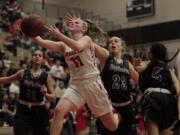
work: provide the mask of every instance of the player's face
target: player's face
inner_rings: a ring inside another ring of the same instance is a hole
[[[40,65],[43,63],[44,57],[43,59],[43,54],[40,50],[36,50],[34,53],[32,58],[33,64]]]
[[[79,18],[73,20],[71,20],[73,21],[69,23],[67,27],[70,32],[83,32],[84,25],[84,21]]]
[[[116,37],[113,37],[109,39],[109,43],[108,48],[111,53],[120,53],[123,49],[122,40],[120,38]]]

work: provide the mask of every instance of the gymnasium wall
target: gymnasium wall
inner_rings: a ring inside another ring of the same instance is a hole
[[[131,20],[129,21],[126,16],[126,0],[45,0],[46,4],[47,3],[64,6],[67,7],[75,7],[85,9],[88,11],[91,11],[95,14],[103,16],[101,17],[106,17],[108,20],[113,22],[117,28],[127,28],[140,26],[164,22],[172,21],[176,20],[180,20],[180,16],[179,11],[180,0],[155,0],[155,15],[151,17],[146,17],[141,19]],[[52,13],[52,17],[56,15],[57,11],[55,10],[58,10],[54,8],[50,14]],[[43,0],[33,0],[33,1],[37,2],[41,2]],[[26,4],[26,8],[27,10],[29,8],[28,4]],[[30,0],[23,0],[21,1],[26,1],[26,3]],[[38,7],[38,5],[37,4],[36,11]],[[32,4],[32,0],[31,1]]]
[[[59,16],[64,16],[64,15],[67,11],[74,10],[80,10],[80,8],[84,9],[91,12],[91,11],[96,15],[100,14],[101,16],[106,18],[114,23],[115,27],[112,29],[113,31],[134,28],[141,28],[142,26],[157,25],[155,24],[167,23],[176,21],[180,21],[180,17],[179,10],[180,0],[155,0],[155,14],[154,16],[146,17],[139,19],[132,20],[128,20],[126,16],[126,5],[125,0],[45,0],[46,4],[46,8],[42,10],[42,0],[20,0],[23,5],[23,10],[27,12],[31,11],[39,14],[43,16],[46,20],[54,23]],[[180,48],[180,40],[179,36],[174,38],[157,39],[157,41],[164,42],[168,48],[170,55],[174,53],[177,49],[178,48]],[[137,33],[133,33],[131,38],[126,40],[132,41],[132,38],[140,38],[140,42],[134,43],[133,43],[129,45],[134,45],[142,47],[148,47],[147,43],[141,42],[141,41],[145,40],[143,39],[144,33],[140,37],[136,37]],[[172,30],[172,33],[169,35],[174,35],[178,32]],[[168,26],[163,29],[168,29],[165,33],[167,32],[169,27]],[[147,36],[151,39],[152,35],[147,35]],[[114,35],[120,36],[122,35],[118,34]],[[68,8],[71,7],[71,9]]]

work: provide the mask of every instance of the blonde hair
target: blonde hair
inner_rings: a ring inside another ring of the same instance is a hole
[[[104,45],[106,46],[108,38],[108,36],[107,32],[106,32],[101,28],[100,28],[98,24],[93,21],[89,19],[85,19],[84,21],[85,23],[86,28],[87,26],[87,32],[86,30],[85,34],[91,37],[93,41],[103,46],[102,44],[106,44]]]

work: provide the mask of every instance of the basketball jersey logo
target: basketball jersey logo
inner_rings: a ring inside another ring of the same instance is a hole
[[[152,71],[151,77],[159,81],[163,80],[162,79],[161,71],[163,70],[163,67],[157,67],[159,66],[155,67],[154,66],[153,73]]]
[[[66,54],[64,54],[66,58],[70,60],[73,64],[73,66],[74,64],[76,68],[77,68],[84,65],[77,51],[75,51],[71,49],[68,51],[64,53]]]
[[[80,55],[78,55],[71,57],[70,60],[73,61],[74,64],[76,68],[77,68],[84,65],[82,62],[82,61],[79,56]]]
[[[113,81],[112,85],[112,89],[113,89],[120,90],[118,89],[123,90],[127,90],[127,78],[124,76],[119,76],[118,74],[114,74],[112,77],[112,81]]]

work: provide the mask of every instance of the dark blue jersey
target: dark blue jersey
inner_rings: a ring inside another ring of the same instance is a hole
[[[20,95],[19,99],[26,101],[33,102],[39,102],[43,101],[44,96],[43,95],[40,91],[42,85],[47,85],[47,80],[48,74],[44,71],[43,70],[39,76],[35,78],[35,76],[34,78],[30,69],[24,71],[24,74],[20,82],[21,83],[20,88]]]
[[[152,63],[152,61],[148,66],[146,70],[140,74],[140,88],[143,92],[148,88],[152,87],[153,88],[164,88],[170,90],[172,89],[172,80],[170,72],[167,67],[165,63],[161,62]]]
[[[119,64],[118,65],[114,59],[114,57],[110,55],[106,62],[105,66],[101,74],[101,77],[105,87],[107,90],[110,98],[112,102],[118,103],[125,102],[129,100],[130,100],[130,79],[129,62],[127,60],[123,59],[121,63]]]

